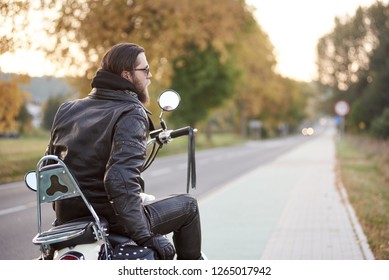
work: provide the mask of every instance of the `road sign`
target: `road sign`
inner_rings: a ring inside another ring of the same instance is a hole
[[[337,102],[336,103],[334,108],[336,113],[340,116],[344,116],[348,114],[350,109],[350,108],[349,104],[345,101],[342,100]]]

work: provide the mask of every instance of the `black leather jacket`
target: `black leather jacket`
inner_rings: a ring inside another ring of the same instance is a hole
[[[128,90],[118,90],[94,88],[86,98],[68,102],[60,106],[54,121],[49,152],[58,155],[60,151],[66,149],[67,153],[64,160],[68,167],[76,177],[86,197],[92,204],[98,214],[106,218],[109,222],[111,231],[127,235],[136,241],[151,236],[150,227],[139,194],[141,190],[141,170],[146,154],[146,144],[150,125],[147,111],[140,102],[135,93]],[[54,203],[58,222],[61,223],[87,215],[87,211],[80,199],[69,199]]]

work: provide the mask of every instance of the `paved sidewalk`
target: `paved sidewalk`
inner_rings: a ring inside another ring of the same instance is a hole
[[[335,172],[336,168],[334,140],[335,131],[333,127],[329,127],[325,132],[306,143],[299,146],[267,165],[258,168],[252,172],[237,179],[210,196],[200,201],[200,205],[203,233],[203,249],[209,259],[244,259],[335,260],[374,259],[373,255],[367,243],[366,238],[351,206],[348,202],[346,193],[341,183],[337,183]]]

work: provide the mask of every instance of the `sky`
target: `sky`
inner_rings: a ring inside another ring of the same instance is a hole
[[[330,33],[334,27],[334,20],[336,16],[343,18],[346,16],[353,16],[359,6],[368,7],[375,3],[375,0],[269,0],[246,0],[246,3],[255,6],[256,10],[255,15],[259,24],[268,35],[274,47],[277,60],[277,64],[276,71],[282,75],[294,79],[304,81],[310,81],[316,78],[316,46],[319,39],[326,34]]]
[[[316,56],[316,46],[319,38],[332,31],[334,24],[334,18],[337,16],[342,18],[348,15],[353,16],[358,6],[367,7],[373,4],[376,0],[245,0],[248,4],[253,5],[256,9],[255,15],[259,24],[268,35],[274,47],[277,64],[276,71],[286,77],[302,81],[310,81],[316,77],[316,68],[315,64]],[[5,54],[0,57],[0,69],[4,72],[9,72],[26,73],[32,76],[52,75],[54,67],[47,61],[42,53],[36,53],[32,54],[26,50],[17,52],[17,55],[11,55]],[[36,20],[34,29],[39,29],[39,20]],[[64,74],[59,71],[57,75]]]

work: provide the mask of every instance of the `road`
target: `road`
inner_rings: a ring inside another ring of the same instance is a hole
[[[222,187],[232,180],[251,171],[261,165],[265,165],[285,153],[309,141],[312,137],[295,136],[274,140],[252,141],[238,146],[219,148],[196,152],[197,182],[197,188],[189,192],[199,199],[203,199],[209,194]],[[0,241],[0,260],[19,260],[36,258],[39,254],[39,249],[31,241],[37,230],[36,219],[36,205],[35,193],[27,189],[22,182],[0,185],[0,222],[1,226]],[[146,182],[146,192],[158,197],[174,193],[181,193],[186,192],[186,181],[187,155],[182,155],[157,158],[154,163],[143,175]],[[44,207],[45,216],[42,224],[48,227],[54,218],[49,204]]]

